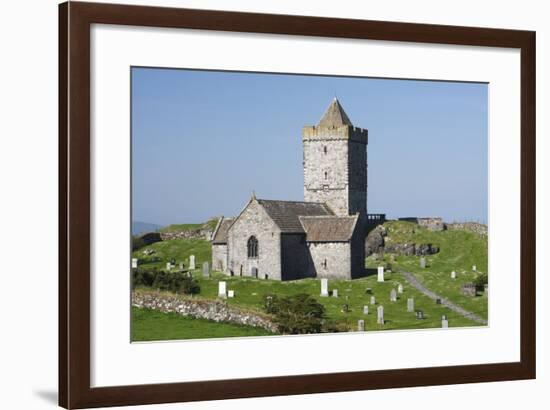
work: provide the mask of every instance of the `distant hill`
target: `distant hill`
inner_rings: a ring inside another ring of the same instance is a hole
[[[163,226],[151,223],[139,221],[132,221],[132,236],[139,235],[150,232],[154,232],[161,229],[162,227]]]

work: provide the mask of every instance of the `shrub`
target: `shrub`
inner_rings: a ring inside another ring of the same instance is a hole
[[[325,316],[325,307],[307,294],[299,294],[280,298],[273,295],[266,295],[264,299],[264,307],[267,312],[273,314],[278,327],[279,332],[289,334],[296,334],[319,333],[322,331],[322,327]]]
[[[145,246],[146,246],[146,244],[142,237],[132,236],[132,251],[135,251]]]
[[[488,274],[486,273],[479,273],[474,280],[474,285],[475,283],[476,288],[482,290],[487,283],[488,285]]]
[[[133,275],[133,286],[137,287],[141,286],[150,287],[164,291],[179,292],[186,294],[196,294],[200,293],[200,285],[198,281],[191,276],[180,272],[168,272],[163,270],[159,271],[155,269],[151,270],[144,270],[139,268],[134,270]]]
[[[141,268],[137,268],[133,270],[133,275],[132,279],[133,287],[137,287],[142,286],[151,287],[153,284],[155,278],[156,272],[142,269]]]

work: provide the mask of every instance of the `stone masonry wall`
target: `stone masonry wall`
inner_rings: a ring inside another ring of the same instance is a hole
[[[227,264],[228,252],[226,244],[212,244],[212,269],[217,270],[223,272],[227,272]]]
[[[293,280],[308,277],[309,267],[311,258],[309,254],[305,238],[305,234],[281,234],[282,260],[282,280]]]
[[[267,274],[270,279],[274,279],[281,280],[281,261],[280,230],[275,224],[256,200],[252,200],[240,216],[233,224],[228,232],[228,269],[233,271],[234,275],[239,276],[242,268],[242,276],[251,276],[252,268],[255,267],[258,271],[258,277],[263,278]],[[258,241],[258,258],[248,258],[247,247],[248,240],[251,236],[255,236]]]
[[[252,312],[228,306],[224,301],[216,301],[196,299],[192,299],[188,297],[164,294],[157,292],[150,292],[141,291],[137,292],[132,292],[132,306],[140,308],[148,308],[166,313],[173,312],[185,316],[196,318],[211,320],[217,322],[226,322],[249,326],[262,328],[274,333],[277,333],[277,327],[271,320],[270,316],[256,312]]]
[[[318,243],[308,243],[308,245],[312,260],[310,275],[320,278],[328,278],[351,279],[351,257],[350,244],[343,242],[332,242],[328,243],[320,242]]]

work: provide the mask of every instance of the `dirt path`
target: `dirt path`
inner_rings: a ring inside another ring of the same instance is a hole
[[[447,307],[457,313],[476,322],[485,325],[489,324],[486,320],[475,314],[467,311],[461,307],[457,305],[438,295],[424,286],[412,273],[408,272],[402,272],[408,282],[415,288],[422,293],[431,299],[435,301],[437,299],[441,299],[441,304]]]

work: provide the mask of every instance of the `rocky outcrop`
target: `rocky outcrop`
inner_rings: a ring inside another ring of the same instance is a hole
[[[420,256],[431,255],[439,252],[439,248],[431,244],[400,243],[390,244],[386,244],[384,248],[384,253],[389,253],[406,256]]]
[[[384,248],[384,238],[387,234],[385,227],[382,225],[378,225],[368,234],[365,243],[365,248],[366,256],[370,256],[374,253],[381,253]]]
[[[273,333],[277,333],[277,325],[273,323],[270,316],[257,312],[253,312],[230,306],[223,300],[215,300],[193,299],[189,297],[177,295],[171,295],[164,293],[140,290],[132,292],[132,306],[140,308],[146,308],[159,311],[166,313],[173,312],[185,316],[215,321],[216,322],[225,322],[254,327],[259,327]]]
[[[164,242],[166,240],[181,239],[203,239],[210,240],[211,236],[213,232],[211,228],[207,227],[202,227],[201,228],[176,231],[163,232],[159,234]]]

